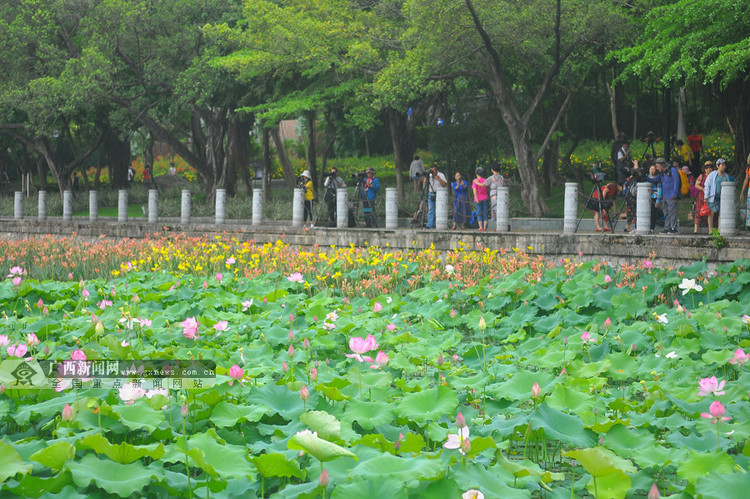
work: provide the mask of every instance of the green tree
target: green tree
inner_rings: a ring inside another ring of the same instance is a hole
[[[735,138],[735,165],[743,164],[750,151],[750,83],[748,79],[750,67],[750,23],[747,18],[748,4],[747,0],[680,0],[673,3],[653,8],[644,16],[642,35],[634,46],[615,52],[614,56],[627,64],[627,73],[639,77],[652,77],[668,88],[684,86],[688,82],[701,82],[719,92],[722,98],[724,115]]]

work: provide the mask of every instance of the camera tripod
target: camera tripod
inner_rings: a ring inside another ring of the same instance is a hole
[[[417,210],[414,214],[411,221],[412,228],[425,228],[427,217],[429,209],[429,196],[435,194],[435,192],[430,182],[431,173],[427,172],[424,177],[424,184]]]

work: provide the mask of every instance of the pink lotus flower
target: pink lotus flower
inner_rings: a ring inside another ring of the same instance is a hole
[[[235,364],[230,368],[229,372],[229,376],[235,380],[242,380],[244,377],[245,373],[243,369],[241,368],[236,364]],[[232,386],[233,382],[234,381],[229,381],[229,385]]]
[[[101,300],[97,305],[101,310],[105,310],[109,305],[111,307],[113,304],[113,302],[109,300]]]
[[[750,316],[746,314],[742,316],[742,321],[746,324],[750,324]]]
[[[380,312],[383,308],[383,307],[379,302],[375,302],[373,309],[374,312]]]
[[[62,420],[67,421],[72,421],[74,418],[74,412],[70,405],[66,403],[63,409],[61,414]]]
[[[457,434],[448,434],[448,438],[443,447],[447,449],[458,449],[461,454],[465,454],[463,447],[464,440],[468,440],[470,433],[468,426],[464,426],[459,428]]]
[[[310,393],[309,395],[309,390],[307,389],[305,385],[303,385],[300,391],[299,397],[304,401],[308,400]]]
[[[26,354],[28,350],[26,344],[20,343],[22,344],[8,346],[6,350],[10,356],[14,357],[23,358]]]
[[[18,286],[21,284],[22,280],[23,279],[19,276],[17,276],[12,279],[12,282],[14,286]]]
[[[10,342],[9,337],[6,335],[0,335],[0,347],[7,346]]]
[[[646,270],[650,270],[652,269],[654,265],[653,264],[649,259],[645,260],[644,259],[643,266]]]
[[[30,333],[26,335],[28,336],[26,341],[27,345],[32,346],[39,345],[40,341],[35,333]]]
[[[395,331],[396,329],[396,325],[392,323],[389,323],[386,328],[387,330],[391,331]]]
[[[134,401],[139,399],[143,397],[146,393],[144,389],[139,386],[132,383],[127,383],[119,389],[119,396],[122,401],[127,405],[132,405]]]
[[[249,300],[250,301],[246,300],[241,303],[241,304],[243,308],[242,309],[243,312],[248,310],[252,305],[253,303],[253,299]]]
[[[27,274],[26,270],[19,266],[15,266],[10,268],[10,272],[7,277],[10,278],[17,276],[21,276]]]
[[[226,265],[230,266],[236,263],[236,259],[233,257],[230,257],[225,260]]]
[[[584,344],[588,342],[592,343],[596,343],[596,338],[592,337],[590,333],[588,331],[584,331],[584,333],[580,336],[582,341]]]
[[[153,321],[149,319],[139,318],[139,320],[141,328],[148,328],[152,326],[152,323]]]
[[[450,314],[449,314],[451,318],[455,318],[457,314],[457,313],[455,309],[451,309]]]
[[[223,280],[223,275],[221,273],[217,273],[215,276],[215,279],[220,282]]]
[[[351,338],[349,344],[350,348],[354,354],[345,354],[349,358],[354,358],[361,362],[365,360],[372,362],[371,357],[362,357],[362,355],[378,347],[378,343],[372,335],[368,335],[365,339],[358,337]]]
[[[208,285],[207,281],[204,280],[203,285],[202,283],[202,287],[205,289],[208,289],[209,285]]]
[[[296,272],[291,274],[287,277],[288,281],[298,283],[304,283],[303,275],[298,272]]]
[[[83,361],[87,360],[87,358],[85,354],[82,350],[78,349],[71,352],[71,359],[74,360]]]
[[[706,396],[712,394],[715,396],[720,396],[726,394],[723,390],[726,380],[719,382],[715,376],[710,377],[712,378],[704,378],[699,381],[699,385],[700,389],[698,393],[699,396]]]
[[[313,366],[310,370],[310,377],[313,382],[317,381],[318,374],[318,370],[314,367]]]
[[[485,498],[484,494],[480,491],[476,489],[470,489],[468,490],[461,495],[462,499],[485,499]]]
[[[181,325],[183,329],[183,336],[188,339],[194,340],[199,337],[198,332],[199,323],[196,321],[195,317],[190,317],[181,322]]]
[[[605,327],[609,327],[611,324],[612,323],[610,318],[608,317],[607,317],[604,322],[603,324]]]
[[[389,361],[389,356],[382,351],[379,351],[375,359],[375,363],[371,365],[370,366],[371,369],[378,369],[384,367]]]
[[[213,326],[213,328],[218,332],[217,336],[223,332],[229,330],[228,321],[217,321]]]
[[[701,417],[708,419],[712,419],[711,423],[715,424],[719,421],[728,421],[732,419],[728,417],[724,417],[725,409],[723,405],[718,401],[714,401],[709,408],[709,413],[701,413]]]
[[[750,359],[750,355],[746,354],[740,347],[734,353],[733,357],[728,361],[733,364],[737,364],[741,367]]]
[[[604,281],[606,283],[608,283],[612,282],[612,278],[607,274],[606,276],[605,274]]]

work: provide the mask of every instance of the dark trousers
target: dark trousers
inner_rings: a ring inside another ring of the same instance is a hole
[[[375,200],[371,200],[363,199],[363,214],[365,222],[366,227],[377,227],[377,223],[374,209],[375,207]]]
[[[313,200],[305,200],[304,203],[304,220],[305,222],[309,219],[312,223],[313,219]]]

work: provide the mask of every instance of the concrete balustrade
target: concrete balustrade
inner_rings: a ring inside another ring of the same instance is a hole
[[[38,220],[42,221],[47,219],[47,191],[39,191],[38,196]]]
[[[349,202],[349,194],[346,188],[337,189],[336,195],[337,212],[337,228],[348,228]]]
[[[72,221],[73,209],[73,194],[72,190],[65,190],[63,193],[63,221],[69,222]]]
[[[263,221],[264,193],[262,189],[253,189],[252,206],[252,226],[258,226],[262,225]]]
[[[449,215],[448,202],[448,189],[445,187],[438,187],[435,191],[436,195],[435,200],[435,230],[447,230],[448,228]]]
[[[385,201],[385,228],[393,230],[398,228],[398,192],[397,188],[386,188]]]
[[[650,234],[651,214],[651,188],[652,184],[648,182],[639,182],[636,186],[637,191],[636,202],[636,230],[637,234]]]
[[[293,195],[292,223],[292,227],[301,227],[303,224],[304,218],[304,198],[305,190],[300,188],[295,188]]]
[[[565,182],[564,201],[564,209],[563,232],[567,234],[575,233],[577,229],[578,209],[578,184],[575,182]]]
[[[226,217],[226,189],[217,189],[215,197],[215,223],[218,225],[224,224]]]
[[[127,222],[128,218],[128,191],[123,189],[118,191],[118,222]]]
[[[721,189],[720,205],[719,218],[719,232],[721,236],[733,236],[737,231],[737,217],[738,213],[736,202],[736,196],[737,184],[734,180],[730,182],[721,182]]]
[[[94,190],[89,191],[89,221],[94,222],[98,220],[98,192]]]
[[[148,206],[148,223],[157,223],[159,219],[158,214],[158,190],[154,189],[149,189]]]
[[[19,220],[23,218],[23,191],[14,191],[14,219]]]
[[[180,220],[182,225],[189,225],[191,221],[191,192],[187,189],[183,189],[181,192],[181,216]]]

